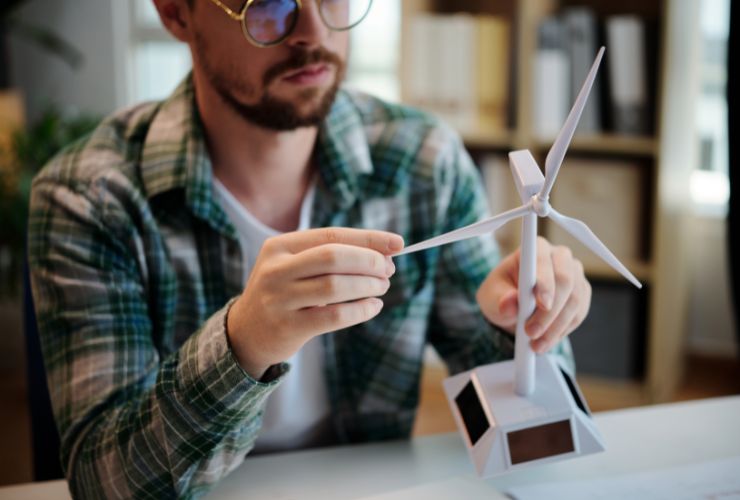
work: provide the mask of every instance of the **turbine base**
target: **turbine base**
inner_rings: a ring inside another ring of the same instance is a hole
[[[445,379],[443,383],[445,392],[458,428],[478,475],[482,477],[494,476],[528,467],[572,458],[605,450],[603,440],[591,417],[590,411],[576,383],[555,358],[548,355],[539,355],[537,359],[537,385],[534,393],[526,397],[518,396],[514,389],[514,361],[506,361],[482,366]]]

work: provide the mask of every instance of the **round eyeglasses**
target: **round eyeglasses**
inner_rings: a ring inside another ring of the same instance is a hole
[[[240,22],[245,37],[253,44],[259,47],[268,47],[280,44],[291,34],[296,25],[303,0],[247,0],[238,11],[231,9],[220,0],[210,0],[221,9],[231,18]],[[334,31],[344,31],[352,28],[358,24],[367,16],[373,0],[316,0],[322,20],[327,27]]]

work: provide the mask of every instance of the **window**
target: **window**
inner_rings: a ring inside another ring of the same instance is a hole
[[[701,88],[697,112],[697,126],[699,137],[700,163],[692,174],[691,183],[692,199],[699,212],[722,216],[726,213],[729,194],[728,167],[728,142],[726,89],[727,75],[727,45],[729,30],[730,0],[701,0],[701,33],[703,45],[702,57]]]
[[[400,46],[401,0],[378,0],[373,2],[372,8],[366,19],[358,26],[351,31],[350,59],[347,76],[347,84],[352,87],[393,102],[400,102],[400,82],[398,73]]]
[[[162,26],[152,0],[136,0],[132,2],[131,25],[131,73],[129,95],[131,102],[139,102],[147,100],[159,100],[169,95],[185,76],[191,68],[191,60],[188,46],[174,39]]]

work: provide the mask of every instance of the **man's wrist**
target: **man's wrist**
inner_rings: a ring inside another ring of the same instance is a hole
[[[238,330],[238,326],[240,323],[238,316],[239,312],[237,307],[238,299],[231,304],[226,313],[225,330],[226,339],[235,359],[242,369],[252,378],[257,381],[261,381],[265,376],[267,371],[274,365],[270,363],[261,362],[251,359],[249,355],[250,349],[243,345],[245,340],[244,336],[234,335]]]
[[[237,362],[246,373],[252,378],[257,381],[261,381],[270,367],[275,365],[258,365],[252,364],[240,358],[237,352],[232,350],[234,352],[234,356]]]

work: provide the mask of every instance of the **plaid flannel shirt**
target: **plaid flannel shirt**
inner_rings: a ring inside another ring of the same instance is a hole
[[[283,363],[269,382],[253,380],[236,362],[225,336],[225,317],[231,300],[243,289],[240,248],[235,229],[212,195],[212,172],[194,99],[190,77],[164,102],[143,104],[110,116],[89,136],[60,153],[34,180],[29,227],[29,257],[34,297],[53,408],[61,439],[61,458],[72,492],[79,497],[167,498],[199,496],[243,461],[259,433],[264,402],[290,368]],[[475,300],[476,289],[500,258],[492,238],[477,238],[394,259],[397,267],[380,316],[345,331],[324,334],[325,368],[335,431],[342,443],[408,437],[415,417],[424,345],[430,341],[453,373],[513,355],[513,340],[483,319]],[[342,89],[320,131],[315,150],[320,175],[312,213],[312,227],[337,226],[380,229],[400,233],[409,244],[479,220],[488,212],[478,173],[460,141],[450,129],[420,112]]]

